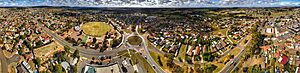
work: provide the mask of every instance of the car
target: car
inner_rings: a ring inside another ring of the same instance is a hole
[[[236,62],[233,61],[231,61],[230,65],[232,65]]]
[[[147,59],[147,56],[144,56],[145,59]]]
[[[156,68],[154,64],[153,66],[154,70]]]

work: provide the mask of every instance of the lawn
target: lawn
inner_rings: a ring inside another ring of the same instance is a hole
[[[217,63],[213,62],[213,64],[217,66],[217,67],[214,71],[213,73],[219,73],[219,72],[224,66],[225,65],[221,63]]]
[[[160,65],[163,69],[167,69],[168,68],[166,64],[166,60],[168,59],[164,59],[166,58],[162,55],[151,51],[149,51],[151,56],[155,61],[156,63]],[[160,56],[161,62],[163,66],[161,66],[158,60],[158,56],[159,58]]]
[[[112,28],[110,25],[103,22],[91,22],[84,24],[81,28],[85,34],[92,36],[97,36],[98,37],[103,35],[107,33],[105,32],[109,32]]]
[[[57,48],[62,48],[62,46],[60,46],[57,42],[53,42],[49,44],[39,48],[35,49],[34,52],[36,56],[40,57],[44,55],[47,56],[45,55],[50,55],[52,51],[53,52],[60,49]]]
[[[131,59],[135,61],[135,62],[139,62],[143,67],[143,69],[147,71],[147,73],[155,73],[155,72],[152,67],[146,60],[146,59],[142,57],[139,53],[131,53],[132,55]]]
[[[123,29],[124,32],[128,33],[132,33],[133,32],[129,29]]]
[[[140,63],[141,64],[143,69],[149,73],[155,73],[155,72],[152,67],[143,56],[142,56],[138,53],[133,52],[135,51],[130,50],[131,60],[131,64],[134,65],[138,63]],[[125,51],[117,53],[119,54],[123,54],[124,55],[128,54],[128,52],[126,49],[127,53]]]
[[[140,45],[142,42],[142,38],[141,38],[138,36],[132,36],[127,39],[129,44],[132,45]]]
[[[179,53],[177,57],[177,59],[182,58],[180,59],[185,59],[187,47],[187,45],[182,45],[179,51]]]
[[[223,63],[227,62],[225,63],[229,62],[230,58],[230,55],[234,55],[234,57],[238,55],[238,54],[241,50],[238,48],[234,48],[232,51],[225,56],[222,57],[217,61]]]
[[[234,48],[229,54],[236,56],[238,55],[238,53],[242,50],[239,48]]]
[[[126,50],[118,52],[118,56],[121,56],[130,57],[128,50]],[[129,49],[130,53],[134,53],[136,51],[134,50],[130,50]]]
[[[213,30],[213,34],[220,34],[225,35],[228,29],[227,28],[225,29],[218,29],[214,31]]]
[[[155,52],[149,51],[151,56],[155,61],[158,65],[160,65],[160,66],[160,67],[166,71],[168,73],[172,73],[169,71],[174,69],[167,66],[167,61],[168,59],[162,55]],[[163,65],[161,65],[160,64],[158,60],[158,57],[160,57],[161,63]]]

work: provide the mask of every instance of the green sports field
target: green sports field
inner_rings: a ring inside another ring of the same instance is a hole
[[[99,37],[103,35],[107,32],[111,30],[112,28],[110,25],[103,22],[91,22],[84,24],[81,28],[85,34],[89,35],[90,36],[94,36]]]

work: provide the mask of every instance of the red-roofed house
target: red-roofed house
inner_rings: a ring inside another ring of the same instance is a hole
[[[288,57],[284,55],[280,57],[278,61],[283,65],[285,65],[288,61]]]

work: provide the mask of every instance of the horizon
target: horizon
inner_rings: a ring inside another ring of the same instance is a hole
[[[257,0],[253,1],[249,0],[191,0],[181,1],[171,0],[167,0],[167,2],[163,2],[166,0],[159,0],[161,1],[154,0],[150,0],[148,3],[148,0],[137,2],[138,1],[133,1],[125,2],[120,0],[114,1],[116,0],[102,0],[98,1],[92,0],[65,0],[61,1],[51,0],[11,0],[7,1],[3,0],[5,1],[0,1],[0,7],[23,7],[42,6],[60,6],[79,7],[111,7],[130,8],[202,8],[219,7],[223,8],[238,7],[295,7],[300,6],[300,1],[294,0]]]

